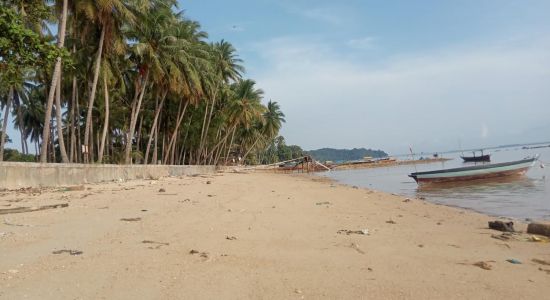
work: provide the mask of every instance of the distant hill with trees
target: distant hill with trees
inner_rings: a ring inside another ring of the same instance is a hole
[[[359,160],[365,157],[369,156],[375,158],[387,157],[389,155],[387,153],[381,150],[377,150],[361,148],[348,149],[344,149],[322,148],[322,149],[307,151],[307,154],[319,161],[346,161]]]

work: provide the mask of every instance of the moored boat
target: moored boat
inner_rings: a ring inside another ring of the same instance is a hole
[[[476,156],[476,152],[475,151],[471,152],[473,153],[473,156],[460,156],[464,161],[465,162],[489,162],[490,160],[490,154],[484,154],[482,149],[481,151],[480,149],[481,155]]]
[[[538,158],[538,154],[534,157],[526,158],[521,160],[501,163],[480,165],[468,167],[455,168],[431,171],[410,173],[409,177],[413,178],[418,183],[437,183],[461,181],[485,179],[508,176],[516,176],[525,174],[529,168],[533,166]]]

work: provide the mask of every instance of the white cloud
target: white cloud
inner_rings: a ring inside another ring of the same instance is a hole
[[[495,45],[481,48],[456,47],[431,53],[414,54],[389,59],[382,65],[373,65],[363,61],[344,58],[322,41],[288,37],[270,40],[257,46],[267,65],[263,71],[254,75],[260,85],[266,92],[266,96],[280,103],[288,119],[283,131],[289,142],[302,145],[307,149],[329,146],[342,147],[379,147],[394,152],[404,152],[410,143],[420,151],[455,148],[460,137],[464,147],[506,143],[506,139],[518,138],[508,134],[512,129],[520,131],[546,123],[547,113],[550,108],[550,68],[549,42],[533,43],[529,46],[523,45]],[[480,137],[478,124],[484,124],[488,128],[493,128],[491,136]]]
[[[368,50],[373,48],[374,46],[374,38],[372,37],[362,37],[364,38],[352,39],[347,42],[348,46],[352,48],[363,50]]]

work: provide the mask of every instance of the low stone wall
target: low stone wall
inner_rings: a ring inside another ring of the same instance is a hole
[[[0,189],[14,189],[30,187],[47,187],[64,186],[112,181],[123,181],[137,179],[157,179],[163,177],[188,175],[207,174],[216,172],[216,166],[197,166],[193,165],[177,166],[155,165],[101,165],[79,164],[50,164],[28,163],[0,162]]]

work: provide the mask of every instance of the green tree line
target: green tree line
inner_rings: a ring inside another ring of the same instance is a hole
[[[210,41],[198,22],[187,18],[174,0],[78,0],[74,1],[0,0],[0,101],[2,105],[2,131],[0,161],[4,158],[4,146],[9,118],[20,135],[22,156],[35,152],[41,162],[85,163],[200,164],[225,164],[238,157],[247,162],[267,161],[268,152],[278,136],[285,117],[276,101],[263,102],[263,92],[252,79],[244,78],[245,70],[235,48],[229,41]]]

